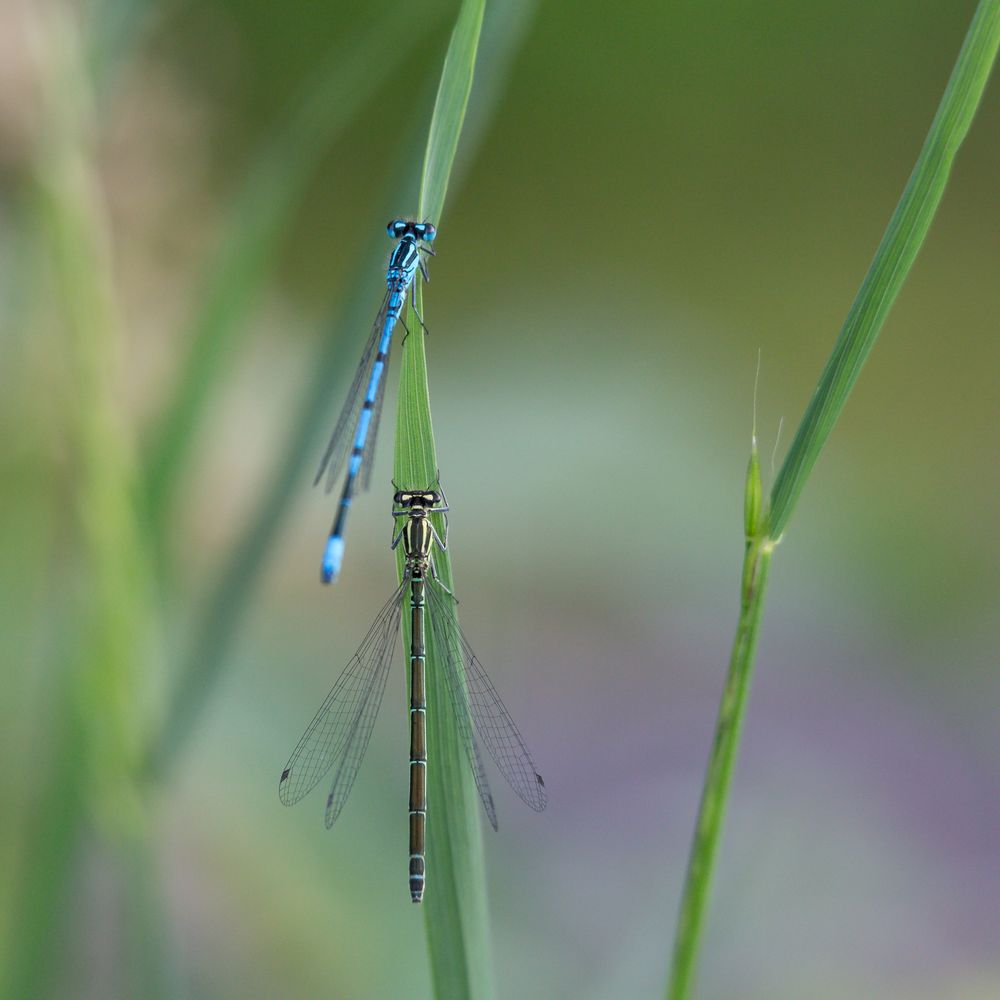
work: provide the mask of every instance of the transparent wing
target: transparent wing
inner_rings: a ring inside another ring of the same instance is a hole
[[[534,810],[541,811],[546,806],[547,794],[542,777],[538,771],[520,733],[460,627],[455,614],[455,601],[432,580],[428,580],[427,590],[430,595],[430,609],[436,644],[445,662],[449,685],[456,706],[463,701],[475,724],[475,729],[500,771],[519,797]]]
[[[388,291],[380,308],[334,430],[329,440],[313,482],[314,486],[318,484],[326,473],[325,492],[331,492],[351,446],[353,436],[363,404],[382,331],[388,300]]]
[[[381,701],[396,642],[405,587],[404,582],[393,594],[379,613],[357,652],[338,679],[299,741],[282,773],[279,783],[279,798],[286,806],[295,803],[311,790],[334,764],[339,764],[327,808],[327,826],[331,825],[348,794],[361,763]],[[339,805],[331,819],[331,803],[339,799]]]
[[[482,804],[493,829],[497,830],[498,826],[494,802],[473,729],[465,689],[459,677],[451,667],[446,665],[445,676],[459,730],[468,760]],[[447,665],[448,658],[445,652],[453,640],[453,634],[448,628],[445,619],[438,613],[432,596],[430,614],[431,627],[436,649]],[[427,585],[426,593],[433,594],[433,588]]]
[[[384,639],[385,650],[377,659],[378,664],[373,675],[370,694],[362,703],[342,754],[327,799],[325,815],[325,824],[328,829],[333,826],[349,796],[367,749],[384,693],[395,649],[401,606],[400,601],[396,606],[395,621],[388,624]]]
[[[362,484],[364,490],[369,491],[374,459],[375,447],[382,413],[388,375],[390,356],[391,340],[387,348],[382,375],[378,386],[376,399],[362,460],[363,477]]]

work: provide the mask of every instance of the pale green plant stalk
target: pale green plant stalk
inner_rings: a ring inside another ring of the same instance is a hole
[[[454,718],[432,629],[425,633],[426,655],[428,773],[427,888],[423,904],[434,991],[438,998],[489,998],[493,996],[485,867],[479,815],[481,807]],[[426,349],[423,336],[411,336],[406,341],[400,383],[394,479],[401,486],[435,485],[438,467],[432,432],[427,380]],[[453,590],[453,576],[448,552],[435,551],[435,566],[444,585]],[[409,620],[403,616],[404,648],[409,644]],[[398,567],[401,579],[404,555],[398,553]],[[435,515],[439,533],[444,529],[439,517]]]
[[[111,265],[110,234],[95,165],[93,95],[83,59],[82,29],[71,13],[55,8],[37,10],[34,39],[43,105],[43,127],[33,175],[35,205],[54,292],[55,313],[69,378],[63,417],[75,462],[73,515],[80,540],[79,553],[71,545],[59,568],[73,574],[78,555],[82,571],[79,599],[71,617],[76,627],[56,711],[57,721],[46,720],[60,735],[38,812],[38,824],[53,824],[27,846],[22,889],[23,910],[30,918],[17,923],[24,940],[11,953],[16,956],[6,988],[12,998],[41,995],[51,963],[50,949],[74,857],[81,820],[89,817],[110,838],[128,837],[143,820],[136,779],[151,702],[147,675],[152,618],[148,564],[135,509],[136,473],[127,415],[120,403],[124,337],[117,315]],[[139,984],[142,994],[156,998],[156,991]]]
[[[759,466],[754,445],[747,481],[746,549],[742,579],[740,615],[708,765],[679,914],[667,994],[670,1000],[686,1000],[692,993],[713,876],[746,705],[772,552],[783,534],[806,481],[841,412],[882,327],[885,318],[921,246],[942,197],[956,155],[968,131],[985,88],[1000,42],[1000,0],[980,0],[936,115],[915,166],[842,329],[772,489],[767,512],[751,499],[761,495]]]
[[[485,871],[479,814],[480,805],[451,708],[439,654],[429,630],[426,638],[428,761],[427,891],[423,905],[435,996],[449,1000],[493,997]],[[448,48],[430,127],[422,177],[418,217],[439,224],[471,88],[485,6],[484,0],[464,0]],[[408,327],[416,333],[406,339],[402,352],[394,473],[396,483],[404,487],[432,487],[438,480],[438,466],[430,412],[425,339],[411,310]],[[451,589],[453,582],[449,553],[435,553],[436,568],[444,584]],[[397,552],[397,567],[402,580],[403,553]],[[418,289],[418,309],[423,316],[422,289]],[[409,642],[409,628],[404,615],[404,637]]]
[[[110,259],[110,238],[101,191],[93,164],[94,131],[88,83],[80,60],[79,29],[73,20],[52,13],[46,23],[54,64],[45,78],[48,116],[35,177],[36,202],[57,297],[58,317],[72,377],[65,420],[76,460],[75,509],[87,567],[81,661],[77,676],[83,713],[93,731],[88,735],[93,777],[103,789],[99,797],[108,801],[117,798],[123,775],[137,761],[143,723],[135,709],[143,701],[136,653],[142,646],[150,623],[148,572],[135,512],[135,466],[127,416],[120,404],[125,340],[116,308]]]

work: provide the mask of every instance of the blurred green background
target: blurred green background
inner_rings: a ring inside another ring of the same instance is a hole
[[[290,749],[394,584],[388,537],[393,414],[385,418],[371,493],[353,513],[346,572],[334,590],[316,583],[333,501],[308,485],[378,302],[385,221],[413,212],[420,144],[456,5],[438,0],[389,5],[111,0],[96,7],[9,0],[0,9],[0,497],[0,961],[11,997],[376,998],[431,995],[421,913],[407,902],[405,870],[406,729],[402,656],[352,800],[333,833],[324,832],[320,791],[291,811],[278,805],[276,781]],[[758,431],[767,457],[781,419],[793,430],[916,156],[975,6],[972,2],[543,3],[491,8],[465,142],[425,296],[432,400],[463,623],[536,755],[551,795],[547,812],[535,817],[493,776],[502,828],[486,838],[498,997],[640,997],[661,995],[692,825],[735,617],[742,544],[742,488],[759,351]],[[1000,996],[1000,730],[996,727],[1000,535],[997,530],[1000,333],[1000,90],[989,91],[926,245],[778,553],[700,978],[702,998],[980,998]],[[217,590],[287,455],[309,384],[327,386],[272,543],[248,590],[230,648],[197,645],[218,619]],[[198,678],[172,766],[147,773],[144,763],[195,648]],[[205,380],[182,459],[163,485],[163,430],[177,419],[179,386]],[[216,281],[220,259],[257,263]],[[297,113],[334,73],[314,117]],[[344,321],[353,296],[366,319]]]

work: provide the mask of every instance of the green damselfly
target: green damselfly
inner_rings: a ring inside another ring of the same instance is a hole
[[[443,672],[456,722],[482,803],[493,829],[497,828],[495,807],[477,744],[477,735],[516,794],[535,811],[544,809],[547,799],[544,783],[517,728],[457,622],[455,597],[439,578],[434,561],[434,548],[446,549],[448,502],[439,487],[430,489],[396,489],[392,517],[404,521],[392,541],[393,550],[402,543],[406,559],[401,583],[380,611],[357,652],[342,673],[293,752],[279,780],[279,797],[286,806],[297,802],[333,768],[334,775],[326,805],[326,827],[331,827],[338,817],[357,776],[384,693],[406,597],[410,606],[410,643],[409,882],[412,901],[421,902],[425,885],[425,832],[427,811],[426,642],[428,619],[435,655],[432,660]],[[434,513],[443,516],[443,539],[429,517]]]

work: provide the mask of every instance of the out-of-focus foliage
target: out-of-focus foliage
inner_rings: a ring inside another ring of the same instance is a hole
[[[379,268],[356,265],[389,218],[417,210],[388,196],[416,118],[424,123],[457,5],[434,1],[411,6],[413,44],[393,30],[371,60],[371,92],[305,180],[211,387],[174,495],[161,548],[174,572],[135,583],[127,627],[141,626],[111,698],[80,698],[99,599],[125,568],[99,560],[137,532],[137,558],[155,551],[138,489],[182,371],[206,278],[218,261],[233,203],[325,60],[393,15],[366,5],[289,3],[110,4],[125,13],[105,63],[86,8],[15,0],[0,10],[0,498],[0,796],[0,966],[60,997],[430,996],[423,924],[405,894],[405,697],[399,670],[351,803],[332,834],[322,830],[322,795],[286,812],[274,792],[288,750],[391,586],[389,437],[378,449],[373,490],[352,515],[352,562],[335,592],[319,588],[315,570],[331,507],[305,476],[275,536],[228,662],[178,753],[168,785],[147,785],[119,743],[121,771],[92,775],[89,736],[134,723],[140,743],[153,737],[202,613],[277,468],[323,350],[350,368],[379,297]],[[501,832],[486,841],[497,996],[634,996],[658,993],[695,810],[734,610],[742,479],[758,348],[762,354],[758,422],[765,482],[777,419],[800,413],[916,155],[975,4],[878,3],[616,5],[540,5],[462,185],[451,188],[426,297],[431,333],[426,341],[439,461],[447,485],[463,619],[545,771],[552,801],[540,818],[498,788]],[[963,998],[999,992],[994,903],[1000,894],[996,639],[1000,601],[997,423],[1000,95],[990,89],[921,256],[795,516],[794,539],[776,566],[700,987],[705,996]],[[75,266],[92,272],[106,256],[116,337],[99,372],[119,451],[103,502],[134,504],[96,541],[81,504],[97,458],[80,448],[82,385],[38,176],[56,135],[69,136],[88,186],[77,225],[107,241]],[[67,49],[113,70],[66,85]],[[370,281],[364,329],[331,320]],[[328,431],[350,371],[332,380],[315,439]]]

